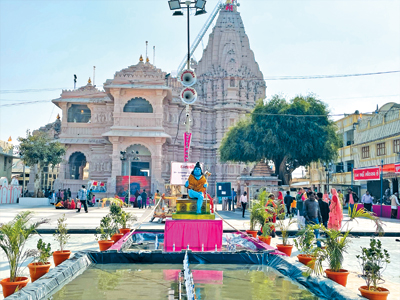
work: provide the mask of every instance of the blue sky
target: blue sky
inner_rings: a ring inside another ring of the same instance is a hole
[[[0,105],[25,101],[50,100],[46,103],[29,104],[14,106],[0,106],[0,140],[7,140],[10,135],[15,143],[18,136],[24,136],[27,129],[33,130],[54,120],[59,110],[49,101],[59,96],[62,90],[22,93],[8,93],[9,90],[73,88],[73,74],[78,75],[78,86],[85,85],[96,65],[96,85],[100,86],[118,70],[137,63],[140,55],[145,53],[145,40],[149,41],[149,56],[152,62],[152,47],[156,45],[156,66],[168,72],[176,69],[185,54],[186,46],[186,18],[172,17],[166,0],[96,1],[70,1],[0,0]],[[345,74],[400,70],[400,1],[357,1],[353,0],[337,1],[241,0],[239,8],[252,49],[265,77],[277,76]],[[299,94],[314,93],[329,105],[332,113],[351,113],[357,109],[363,112],[373,111],[377,104],[382,105],[387,102],[400,102],[400,73],[387,75],[326,79],[267,81],[267,97],[280,93],[289,98]],[[191,18],[191,32],[193,40],[207,19],[208,14]],[[208,0],[206,8],[210,13],[218,1]],[[197,60],[201,59],[202,43],[194,55]],[[208,32],[203,41],[205,47],[208,40]]]

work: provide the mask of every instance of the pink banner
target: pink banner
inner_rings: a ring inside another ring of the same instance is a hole
[[[379,180],[380,178],[380,167],[370,167],[372,168],[355,169],[353,170],[354,178],[355,181],[364,180]]]
[[[196,251],[202,251],[202,247],[206,251],[215,251],[215,246],[219,251],[222,246],[222,241],[223,227],[222,220],[169,220],[167,219],[165,224],[164,239],[164,247],[166,251],[173,252],[173,245],[175,245],[175,251],[180,251],[187,248],[189,244],[189,249]]]
[[[189,151],[190,147],[191,139],[192,134],[187,132],[185,132],[184,135],[184,162],[188,162],[189,158]]]
[[[400,163],[396,164],[395,165],[395,173],[400,173]]]

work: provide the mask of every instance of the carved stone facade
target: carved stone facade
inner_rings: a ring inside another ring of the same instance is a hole
[[[80,167],[89,171],[89,179],[107,181],[110,194],[114,194],[116,176],[127,174],[125,165],[120,159],[120,152],[125,151],[133,145],[145,146],[150,163],[152,182],[152,189],[164,190],[164,184],[169,182],[172,161],[183,161],[183,134],[185,130],[185,107],[178,97],[182,87],[176,78],[166,78],[166,73],[141,59],[139,63],[115,73],[114,78],[104,82],[104,93],[90,84],[73,91],[63,91],[60,98],[52,101],[63,110],[60,139],[68,148],[65,160],[61,165],[59,180],[60,187],[65,188],[70,187],[74,192],[85,180],[73,180],[68,172],[71,167],[71,155],[77,151],[82,152],[86,159]],[[191,106],[191,124],[192,140],[189,161],[201,161],[212,174],[210,181],[212,192],[217,181],[231,181],[233,187],[237,187],[237,181],[245,165],[235,164],[220,164],[218,156],[218,148],[226,131],[254,107],[256,100],[265,98],[266,87],[262,74],[251,50],[241,17],[239,12],[221,10],[201,60],[192,64],[198,76],[198,81],[195,87],[200,98]]]

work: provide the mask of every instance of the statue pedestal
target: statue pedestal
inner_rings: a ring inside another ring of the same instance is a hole
[[[197,200],[188,198],[180,198],[176,200],[176,213],[172,214],[172,219],[175,220],[215,220],[215,215],[210,213],[210,201],[204,200],[201,210],[202,211],[201,215],[196,213],[197,209]]]
[[[215,251],[215,249],[220,250],[222,246],[223,222],[222,220],[166,220],[164,235],[164,251],[172,252],[175,247],[175,251],[180,251],[188,248],[188,244],[191,251]]]

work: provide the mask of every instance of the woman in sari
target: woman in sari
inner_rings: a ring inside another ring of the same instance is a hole
[[[336,189],[333,188],[331,191],[332,195],[332,200],[330,205],[330,209],[328,225],[328,229],[340,230],[342,221],[343,219],[343,215],[341,206],[338,194],[337,193]]]

